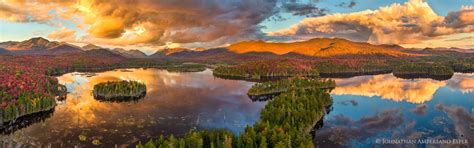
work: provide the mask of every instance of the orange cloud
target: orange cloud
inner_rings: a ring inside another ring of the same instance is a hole
[[[76,37],[76,31],[74,30],[69,29],[65,28],[60,29],[62,30],[57,30],[48,35],[48,38],[51,39],[63,41],[67,41],[71,42],[77,40],[75,39]]]
[[[85,23],[88,27],[89,36],[85,36],[82,40],[87,41],[94,40],[113,45],[136,44],[163,45],[168,42],[180,43],[207,42],[229,37],[241,36],[258,32],[258,23],[272,14],[274,3],[264,0],[246,0],[239,2],[220,2],[210,0],[198,1],[177,1],[155,0],[143,0],[138,2],[134,1],[78,1],[75,7]],[[139,33],[135,32],[138,27],[142,31]]]
[[[278,8],[277,1],[269,0],[243,0],[239,1],[191,0],[181,1],[159,0],[117,0],[37,0],[33,1],[25,0],[0,0],[0,19],[16,22],[36,22],[54,24],[51,20],[70,20],[75,23],[88,34],[81,37],[75,42],[81,42],[121,46],[126,45],[134,45],[151,47],[164,45],[169,42],[176,43],[188,47],[217,46],[237,41],[257,39],[267,39],[267,35],[261,32],[261,22],[275,14],[274,8]],[[305,19],[289,28],[267,34],[278,39],[287,39],[287,37],[302,39],[320,37],[337,37],[372,43],[407,44],[417,43],[424,40],[433,39],[440,36],[474,31],[474,8],[470,6],[464,6],[458,11],[449,13],[446,17],[438,16],[427,3],[420,0],[411,0],[403,4],[394,4],[374,10],[343,14],[335,14]]]
[[[9,12],[0,14],[0,19],[4,19],[16,22],[37,21],[42,21],[47,22],[54,18],[69,19],[77,18],[82,21],[75,21],[89,33],[88,35],[81,37],[81,40],[86,41],[94,40],[113,45],[163,45],[168,42],[181,43],[208,42],[215,41],[226,42],[228,38],[233,40],[241,38],[258,37],[260,32],[258,24],[273,14],[273,9],[275,6],[276,1],[260,0],[226,1],[203,0],[197,1],[142,0],[138,1],[130,0],[122,0],[118,1],[108,0],[72,0],[60,1],[54,0],[20,1],[6,0],[1,2],[0,9],[1,12]],[[142,28],[143,33],[130,35],[137,28]],[[23,9],[12,9],[10,8],[25,8]]]
[[[64,0],[60,1],[54,0],[39,0],[35,1],[19,0],[2,0],[0,3],[0,19],[2,19],[13,22],[31,22],[50,23],[51,19],[60,17],[57,14],[65,15],[70,13],[63,10],[64,7],[68,7],[75,3],[73,0]],[[62,13],[52,14],[50,13],[51,10],[58,10]]]
[[[474,74],[455,74],[452,79],[451,79],[447,82],[447,86],[450,88],[457,90],[459,90],[464,93],[470,93],[474,92]]]
[[[441,87],[445,85],[445,82],[438,81],[429,79],[420,79],[415,82],[411,80],[406,80],[397,78],[390,74],[385,75],[367,76],[356,77],[345,79],[336,79],[336,83],[338,86],[330,93],[338,95],[358,95],[371,97],[375,96],[379,96],[383,99],[389,99],[395,101],[404,101],[414,103],[423,103],[431,100],[435,92]]]
[[[357,95],[371,97],[378,96],[384,99],[389,99],[395,101],[403,101],[420,104],[431,100],[438,89],[446,86],[454,90],[458,90],[464,93],[470,93],[474,92],[474,74],[469,74],[455,73],[452,78],[446,81],[440,81],[429,79],[421,79],[409,80],[397,78],[391,74],[368,76],[361,76],[343,79],[335,79],[337,86],[331,93],[338,95]]]
[[[397,3],[391,5],[386,7],[381,7],[377,10],[369,10],[345,14],[335,14],[319,17],[309,18],[305,19],[289,28],[274,32],[269,33],[269,35],[276,36],[296,36],[300,38],[329,37],[336,37],[345,38],[357,41],[361,41],[378,44],[401,44],[416,43],[427,39],[431,39],[439,36],[460,33],[470,32],[474,31],[474,8],[465,6],[459,11],[449,13],[446,17],[438,16],[424,0],[410,0],[402,5]]]

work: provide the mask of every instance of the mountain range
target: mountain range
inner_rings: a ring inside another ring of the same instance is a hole
[[[88,44],[82,47],[82,49],[86,51],[89,50],[97,49],[101,49],[102,47],[94,45],[95,44]]]
[[[368,43],[364,43],[354,42],[343,39],[333,38],[335,39],[325,38],[317,38],[309,40],[299,42],[285,43],[275,43],[260,41],[247,41],[233,44],[228,47],[229,50],[236,53],[261,52],[269,52],[280,55],[289,54],[293,53],[307,56],[324,57],[344,55],[386,55],[398,57],[399,56],[418,56],[415,54],[406,53],[399,50],[403,47],[398,46],[378,45],[373,45]]]
[[[63,42],[52,41],[39,37],[19,42],[11,41],[0,43],[0,54],[25,55],[49,55],[72,54],[76,53],[91,54],[96,53],[106,55],[116,55],[128,58],[163,58],[167,57],[176,58],[226,58],[238,56],[245,57],[251,56],[256,57],[268,56],[266,57],[279,56],[323,57],[346,56],[358,55],[371,56],[388,56],[393,57],[416,56],[425,56],[434,53],[454,52],[459,54],[466,53],[474,53],[474,50],[470,50],[455,48],[437,48],[415,49],[406,49],[397,45],[374,45],[367,43],[353,42],[348,40],[335,38],[317,38],[305,41],[286,43],[279,43],[259,41],[247,41],[235,43],[223,48],[217,48],[193,50],[184,48],[172,48],[162,49],[149,56],[137,49],[131,50],[127,50],[120,48],[111,49],[105,48],[92,44],[88,44],[82,47]]]
[[[127,50],[118,48],[114,49],[109,49],[98,46],[91,44],[86,45],[82,47],[63,42],[50,41],[41,37],[31,38],[31,39],[19,42],[12,41],[4,42],[0,42],[0,54],[25,55],[52,55],[71,54],[78,53],[87,54],[91,54],[95,53],[99,55],[117,55],[122,56],[128,58],[143,58],[148,57],[144,53],[138,50]],[[104,53],[108,51],[110,53]]]
[[[146,58],[147,56],[147,55],[139,50],[135,49],[130,50],[126,50],[121,48],[115,48],[111,50],[112,52],[120,55],[127,58]]]

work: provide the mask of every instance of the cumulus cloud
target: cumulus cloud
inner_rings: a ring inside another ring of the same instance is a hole
[[[326,15],[329,11],[328,9],[316,7],[315,4],[311,3],[307,4],[297,3],[286,3],[282,5],[282,7],[284,12],[290,13],[293,15],[299,16],[314,17],[322,16]]]
[[[351,120],[350,118],[343,115],[336,115],[330,122],[326,123],[324,128],[317,131],[314,139],[316,144],[320,146],[327,147],[339,147],[342,145],[347,145],[352,140],[357,140],[362,141],[381,132],[392,130],[401,126],[404,122],[403,115],[400,108],[395,108],[379,112],[373,116],[367,116],[363,117],[359,120]]]
[[[345,105],[345,106],[349,105],[349,104],[353,106],[357,106],[359,103],[355,100],[347,100],[339,102],[339,104]]]
[[[63,28],[62,29],[54,31],[48,35],[48,38],[51,39],[63,41],[69,42],[71,41],[75,41],[76,35],[76,31],[71,29]]]
[[[426,111],[428,107],[426,104],[422,104],[415,107],[416,108],[409,110],[413,113],[419,115],[425,115],[426,113]]]
[[[446,17],[438,16],[424,0],[411,0],[403,4],[396,3],[386,7],[381,7],[377,10],[367,10],[358,12],[343,14],[338,13],[321,17],[307,18],[289,28],[275,32],[268,33],[269,35],[276,36],[295,36],[300,39],[319,37],[335,37],[346,38],[355,41],[361,41],[378,44],[399,44],[416,43],[423,40],[434,38],[439,36],[460,33],[470,32],[474,31],[474,7],[463,6],[459,11],[449,13]]]
[[[232,37],[238,39],[240,36],[247,37],[251,34],[255,37],[259,37],[260,29],[259,23],[273,14],[273,10],[276,4],[276,0],[228,0],[224,1],[212,0],[187,0],[183,1],[165,0],[123,0],[119,1],[107,0],[72,0],[70,1],[43,0],[39,1],[2,1],[0,6],[1,18],[16,22],[29,21],[50,20],[53,18],[79,18],[81,23],[88,34],[80,39],[86,41],[95,40],[114,45],[135,44],[164,45],[167,42],[182,43],[201,42],[207,42],[216,40],[227,41],[221,38]],[[20,7],[26,10],[14,9]]]
[[[171,0],[71,0],[39,0],[35,1],[15,0],[0,0],[0,19],[15,22],[36,22],[54,25],[57,20],[70,20],[78,25],[78,29],[83,29],[86,35],[77,38],[77,42],[82,42],[122,46],[127,45],[146,46],[150,47],[165,45],[170,42],[182,45],[197,46],[216,46],[243,40],[268,39],[275,40],[285,40],[302,39],[318,37],[338,37],[350,39],[354,41],[366,41],[372,43],[413,43],[443,35],[474,31],[474,8],[470,6],[464,6],[458,11],[449,13],[446,17],[438,16],[423,0],[411,0],[402,5],[396,4],[378,9],[352,13],[327,15],[329,9],[317,7],[318,0],[309,0],[305,3],[295,0],[188,0],[181,1]],[[310,17],[287,29],[267,34],[261,32],[261,22],[272,18],[283,19],[280,13],[288,13],[292,15]],[[356,5],[355,1],[348,1],[339,6],[350,7]]]
[[[15,22],[18,21],[26,21],[27,19],[25,15],[22,13],[25,13],[21,11],[13,8],[8,5],[4,4],[5,3],[0,3],[0,18]]]
[[[331,11],[327,8],[319,8],[318,4],[320,0],[309,0],[305,1],[297,0],[277,0],[277,5],[274,9],[274,11],[273,15],[266,19],[268,21],[272,21],[277,22],[284,21],[290,19],[288,18],[294,16],[307,17],[317,17],[326,15]],[[288,15],[283,15],[285,14],[290,14]]]
[[[448,39],[444,41],[459,41],[472,40],[470,41],[474,40],[474,36],[468,36],[470,37],[466,37],[454,39]]]
[[[260,26],[258,24],[271,14],[275,4],[273,1],[265,0],[222,1],[208,0],[194,1],[146,0],[142,0],[138,2],[134,1],[106,2],[103,1],[81,2],[81,6],[88,8],[84,10],[95,12],[84,15],[84,19],[86,24],[90,25],[88,32],[94,37],[109,39],[113,39],[119,43],[128,42],[132,44],[139,44],[141,43],[159,45],[168,42],[180,43],[207,42],[227,37],[243,36],[258,32]],[[135,30],[142,30],[138,32]]]
[[[336,5],[338,7],[353,8],[356,4],[357,3],[353,0],[352,1],[348,2],[350,3],[342,2]]]
[[[447,86],[450,88],[454,90],[459,90],[463,93],[469,93],[474,92],[474,74],[455,74],[451,79],[447,81]]]
[[[2,19],[13,22],[31,22],[48,23],[52,23],[51,20],[60,16],[64,16],[72,12],[67,12],[62,8],[70,6],[75,2],[72,0],[64,0],[60,1],[52,0],[27,1],[23,0],[0,0],[0,19]],[[50,12],[53,11],[62,12],[60,13],[54,14]]]
[[[457,134],[458,138],[467,139],[469,144],[470,144],[474,143],[474,137],[471,135],[474,135],[474,131],[473,127],[474,123],[474,115],[473,115],[468,111],[464,108],[456,106],[446,106],[443,104],[438,104],[437,103],[436,108],[445,112],[452,121]]]
[[[366,76],[362,76],[345,79],[335,79],[337,86],[331,93],[337,95],[356,95],[372,97],[375,96],[379,96],[383,99],[389,99],[397,102],[402,101],[413,103],[423,103],[431,100],[436,91],[441,87],[445,86],[445,82],[438,81],[429,79],[420,79],[415,81],[402,79],[397,78],[390,74],[384,74],[386,75]]]

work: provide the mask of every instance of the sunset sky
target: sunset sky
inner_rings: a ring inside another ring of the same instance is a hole
[[[165,47],[186,47],[190,48],[222,46],[234,42],[248,40],[259,40],[287,42],[319,37],[338,37],[360,42],[368,42],[374,44],[397,44],[407,47],[449,47],[474,48],[474,0],[397,0],[391,1],[383,0],[0,0],[0,41],[19,41],[39,36],[54,40],[67,42],[82,45],[90,43],[108,47],[138,48],[146,52]]]

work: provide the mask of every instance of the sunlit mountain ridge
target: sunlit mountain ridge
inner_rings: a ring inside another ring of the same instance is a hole
[[[404,49],[399,46],[378,45],[379,46],[366,43],[362,43],[354,42],[348,40],[335,38],[316,38],[307,41],[288,43],[273,43],[261,41],[249,41],[233,44],[229,46],[229,50],[237,53],[260,52],[269,52],[281,55],[291,53],[295,53],[303,55],[310,56],[324,57],[342,55],[374,55],[378,54],[398,57],[399,56],[422,56],[419,54],[406,53],[398,49]]]

